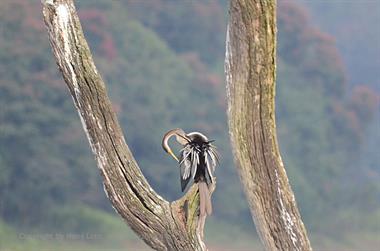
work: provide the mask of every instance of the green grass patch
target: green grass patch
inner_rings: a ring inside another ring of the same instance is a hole
[[[125,223],[119,216],[94,209],[81,205],[76,206],[60,208],[55,213],[57,218],[55,219],[56,225],[49,230],[33,229],[17,229],[6,224],[0,220],[0,251],[77,251],[152,251]],[[207,220],[205,232],[205,241],[210,250],[217,251],[252,251],[263,250],[262,246],[258,238],[253,229],[248,230],[218,220],[210,216]],[[343,237],[338,239],[324,234],[310,232],[309,233],[314,250],[342,250],[349,251],[366,250],[370,251],[375,250],[380,246],[379,232],[356,232],[348,233]]]

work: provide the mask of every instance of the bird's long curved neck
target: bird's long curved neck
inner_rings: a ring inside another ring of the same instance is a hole
[[[179,128],[178,128],[168,131],[164,136],[162,142],[162,146],[165,151],[169,154],[178,162],[179,162],[179,160],[175,154],[173,152],[168,143],[170,138],[173,136],[176,136],[176,141],[182,145],[186,144],[190,141],[189,140],[183,130]]]

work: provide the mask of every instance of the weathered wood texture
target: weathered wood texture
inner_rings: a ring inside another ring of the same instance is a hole
[[[135,232],[150,246],[156,250],[203,251],[207,250],[203,242],[203,231],[204,219],[198,219],[199,203],[199,196],[197,186],[193,186],[180,200],[170,203],[159,196],[150,186],[140,170],[126,142],[107,94],[105,85],[94,64],[88,45],[86,41],[72,0],[43,0],[43,14],[53,52],[60,70],[69,89],[103,178],[105,191],[115,209]]]
[[[257,230],[266,250],[282,250],[307,251],[311,249],[305,228],[300,216],[281,158],[276,137],[275,114],[274,108],[276,59],[276,2],[272,0],[231,0],[226,45],[226,58],[225,65],[227,84],[229,131],[237,167]]]

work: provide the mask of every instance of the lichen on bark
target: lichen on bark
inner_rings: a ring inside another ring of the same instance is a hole
[[[276,134],[274,102],[275,98],[276,63],[276,0],[265,1],[255,0],[230,0],[230,14],[227,34],[225,68],[227,85],[229,132],[238,172],[243,185],[257,231],[266,250],[311,250],[311,246],[294,198],[279,151]]]
[[[107,94],[106,87],[94,64],[91,53],[83,33],[73,0],[50,0],[43,2],[43,15],[53,52],[60,70],[72,97],[96,160],[102,176],[105,191],[114,208],[128,224],[148,245],[157,250],[200,251],[207,251],[203,238],[203,227],[205,218],[199,218],[199,196],[197,186],[193,185],[183,198],[171,203],[165,200],[153,190],[141,172],[127,144]]]

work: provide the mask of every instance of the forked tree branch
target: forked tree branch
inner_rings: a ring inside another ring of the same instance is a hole
[[[276,63],[276,0],[230,0],[230,14],[226,45],[226,62],[225,66],[227,82],[228,111],[230,134],[235,160],[256,227],[264,247],[269,251],[280,250],[307,251],[311,250],[306,230],[300,216],[281,158],[276,137],[275,114],[274,106]]]
[[[108,97],[105,85],[94,64],[90,50],[86,41],[72,0],[42,0],[43,6],[43,14],[53,52],[60,70],[69,89],[103,178],[105,191],[115,209],[135,232],[150,246],[156,250],[203,251],[207,250],[203,242],[203,228],[205,219],[198,219],[199,196],[197,186],[192,186],[183,198],[177,201],[170,203],[159,196],[151,187],[141,172],[125,140],[121,129]]]
[[[266,250],[298,250],[303,251],[312,250],[294,199],[279,152],[276,138],[274,112],[275,62],[275,1],[243,0],[231,0],[230,17],[227,39],[226,67],[228,94],[228,109],[230,133],[236,161],[240,175],[259,234]],[[72,0],[43,0],[43,14],[56,60],[72,96],[104,180],[105,190],[114,207],[130,226],[148,245],[157,250],[203,251],[207,250],[203,242],[203,228],[205,219],[198,219],[199,199],[197,187],[193,185],[184,197],[177,201],[169,203],[154,192],[142,174],[127,145],[108,97],[104,83],[97,71],[87,44]]]

